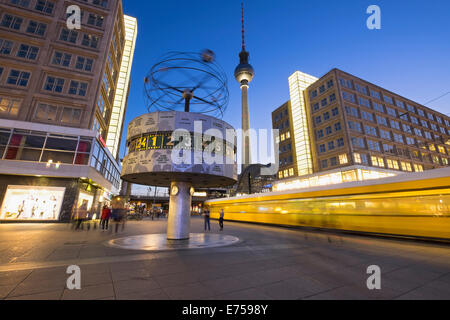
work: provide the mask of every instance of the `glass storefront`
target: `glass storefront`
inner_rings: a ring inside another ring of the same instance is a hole
[[[39,220],[53,220],[58,221],[65,192],[65,188],[58,187],[22,186],[16,186],[10,185],[7,189],[0,212],[0,220],[22,220],[26,221]]]
[[[60,135],[37,131],[13,129],[0,128],[0,160],[27,161],[37,162],[51,164],[56,164],[89,165],[95,169],[118,189],[120,189],[120,170],[115,163],[115,161],[98,142],[96,138],[91,137]]]

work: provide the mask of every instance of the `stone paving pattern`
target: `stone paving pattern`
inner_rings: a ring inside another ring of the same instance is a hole
[[[94,300],[113,299],[166,300],[170,299],[193,300],[286,300],[309,299],[319,300],[402,299],[450,299],[450,246],[438,244],[326,233],[237,223],[226,223],[224,233],[238,237],[243,241],[236,245],[218,248],[163,252],[152,252],[125,250],[104,246],[106,241],[116,238],[151,233],[165,233],[166,220],[154,221],[128,222],[125,231],[117,234],[95,230],[73,232],[66,224],[0,224],[0,299],[13,300]],[[371,265],[380,265],[382,273],[382,290],[368,291],[366,269]],[[67,267],[74,264],[81,267],[82,290],[71,290],[66,289]],[[201,218],[193,218],[191,231],[195,233],[203,232]],[[212,233],[219,233],[217,222],[212,221]]]

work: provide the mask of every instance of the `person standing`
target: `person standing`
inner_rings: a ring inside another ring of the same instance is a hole
[[[224,223],[224,211],[222,208],[220,211],[220,216],[219,221],[220,231],[223,231]]]
[[[109,224],[109,220],[111,216],[111,209],[107,206],[105,205],[102,210],[101,219],[101,226],[102,230],[108,230]]]
[[[207,227],[209,232],[210,230],[210,212],[208,208],[205,208],[204,211],[204,227],[206,232],[207,229]]]

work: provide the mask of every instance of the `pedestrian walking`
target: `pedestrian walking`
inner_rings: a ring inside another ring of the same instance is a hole
[[[109,226],[109,220],[111,216],[111,209],[106,205],[105,205],[102,210],[101,217],[101,226],[102,230],[108,230]]]
[[[219,221],[220,231],[223,231],[224,223],[224,211],[222,208],[220,211],[220,216]]]
[[[207,227],[209,232],[210,230],[210,212],[208,208],[205,208],[204,211],[204,227],[206,232],[207,229]]]

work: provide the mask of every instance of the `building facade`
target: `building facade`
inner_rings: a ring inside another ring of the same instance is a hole
[[[308,132],[306,140],[303,130],[300,135],[295,130],[292,139],[298,144],[297,140],[309,145],[309,156],[297,155],[297,164],[310,169],[305,175],[300,172],[299,176],[310,176],[314,180],[324,172],[341,172],[341,177],[346,172],[353,172],[345,178],[333,179],[338,182],[364,180],[364,171],[369,179],[410,172],[416,172],[448,166],[450,159],[450,117],[338,69],[333,69],[322,77],[305,88],[297,85],[293,87],[290,80],[291,102],[298,97],[298,92],[302,92],[303,103],[292,104],[292,114],[298,109],[306,114],[300,125]]]
[[[0,220],[58,220],[67,221],[80,207],[92,215],[99,212],[101,204],[111,196],[118,193],[120,186],[120,167],[117,160],[123,117],[126,107],[132,56],[134,50],[135,32],[129,41],[126,33],[128,20],[132,20],[136,32],[135,19],[123,15],[122,1],[107,0],[61,1],[41,0],[1,0],[0,5],[0,171],[1,178],[0,191]],[[67,8],[74,5],[81,10],[81,28],[72,28],[66,21],[77,12]],[[106,143],[110,136],[115,138],[109,149]]]
[[[293,126],[291,106],[290,100],[272,112],[272,120],[273,128],[279,130],[279,135],[276,139],[276,141],[279,145],[279,167],[278,178],[283,179],[298,176],[297,157],[296,158]]]

